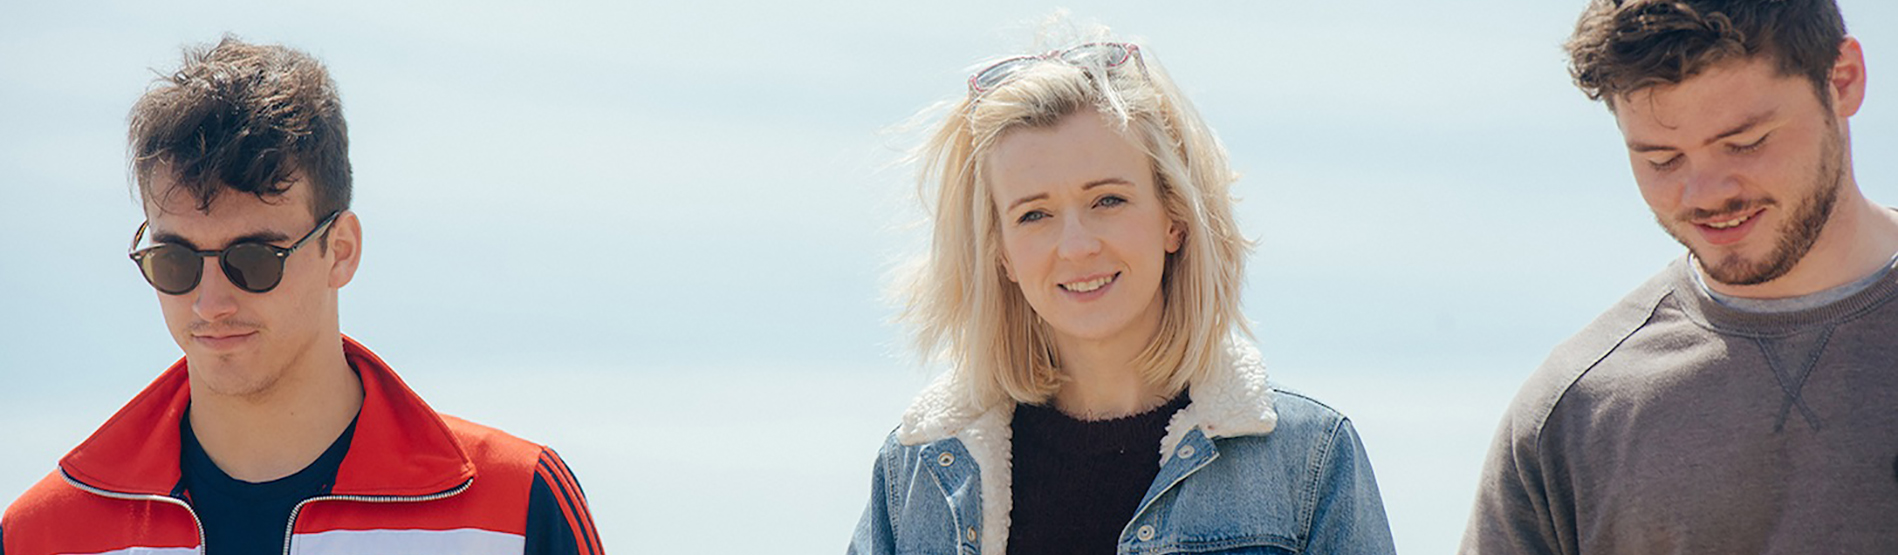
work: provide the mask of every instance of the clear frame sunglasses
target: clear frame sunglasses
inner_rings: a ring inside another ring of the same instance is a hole
[[[1044,61],[1059,61],[1073,66],[1086,67],[1114,68],[1126,64],[1130,59],[1144,68],[1144,63],[1140,59],[1138,46],[1130,43],[1097,42],[1083,44],[1064,49],[1053,50],[1042,54],[1011,57],[997,62],[973,74],[968,81],[971,96],[978,96],[991,90],[1004,83],[1022,70]]]

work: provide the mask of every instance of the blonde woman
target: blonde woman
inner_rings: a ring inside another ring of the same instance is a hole
[[[851,553],[1142,553],[1146,552],[1391,553],[1393,543],[1370,465],[1349,420],[1309,397],[1270,387],[1260,356],[1248,340],[1238,301],[1249,244],[1235,225],[1229,186],[1235,180],[1222,147],[1155,61],[1140,46],[1117,42],[1087,42],[1041,54],[1002,59],[971,75],[966,96],[952,106],[921,152],[923,190],[934,192],[932,244],[912,285],[906,314],[923,352],[943,354],[950,369],[919,396],[878,454],[870,499],[850,546]]]

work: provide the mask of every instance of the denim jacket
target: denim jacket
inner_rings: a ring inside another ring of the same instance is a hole
[[[1394,553],[1393,542],[1370,464],[1348,418],[1313,399],[1269,386],[1258,352],[1248,344],[1234,339],[1222,368],[1189,387],[1190,403],[1173,417],[1159,446],[1160,470],[1120,535],[1117,552],[1123,555],[1177,553]],[[1007,399],[973,399],[966,376],[950,371],[923,392],[878,454],[869,501],[847,552],[854,554],[923,554],[1002,555],[1006,547],[1011,503],[1010,424],[1015,404]]]

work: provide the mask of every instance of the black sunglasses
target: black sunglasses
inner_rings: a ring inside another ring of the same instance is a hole
[[[156,289],[166,294],[181,295],[193,290],[201,281],[204,257],[217,257],[224,273],[231,283],[244,290],[255,293],[269,292],[281,282],[286,258],[329,227],[342,211],[337,211],[329,214],[308,233],[286,249],[261,242],[241,242],[217,251],[197,251],[182,245],[166,243],[130,252],[129,256],[139,267],[144,278]],[[147,221],[138,228],[131,247],[136,248],[149,225]]]

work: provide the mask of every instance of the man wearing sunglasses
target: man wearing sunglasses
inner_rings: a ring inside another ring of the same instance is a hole
[[[1849,120],[1867,99],[1867,60],[1833,0],[1591,0],[1568,45],[1573,76],[1588,96],[1605,102],[1620,129],[1638,189],[1660,225],[1688,251],[1553,353],[1519,393],[1496,434],[1463,542],[1464,553],[1898,553],[1898,270],[1898,213],[1867,198],[1854,177]]]
[[[135,233],[130,258],[155,290],[166,324],[185,356],[58,463],[58,470],[20,497],[0,520],[0,551],[7,554],[184,552],[219,553],[599,553],[601,549],[584,497],[567,467],[551,449],[433,411],[380,358],[338,330],[338,290],[350,282],[362,257],[363,237],[359,219],[349,208],[351,177],[345,125],[334,84],[318,61],[288,47],[251,45],[228,37],[214,47],[197,50],[138,101],[130,115],[132,164],[147,220]]]

